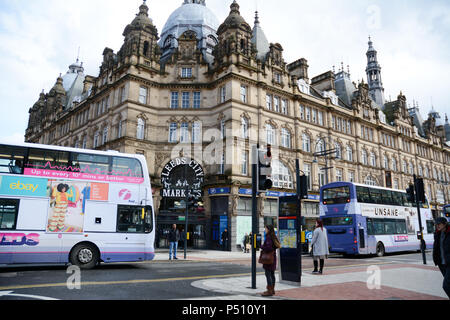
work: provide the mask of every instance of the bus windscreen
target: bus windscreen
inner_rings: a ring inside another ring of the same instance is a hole
[[[350,188],[347,186],[342,186],[344,187],[340,187],[328,188],[323,190],[323,204],[328,205],[349,203],[350,201]]]

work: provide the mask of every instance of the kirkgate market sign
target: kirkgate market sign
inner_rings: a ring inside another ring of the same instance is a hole
[[[191,195],[197,197],[201,197],[201,190],[204,180],[204,171],[201,165],[197,161],[187,158],[181,157],[172,160],[164,167],[161,176],[162,186],[163,184],[162,196],[172,198],[185,198],[187,191],[187,195]]]

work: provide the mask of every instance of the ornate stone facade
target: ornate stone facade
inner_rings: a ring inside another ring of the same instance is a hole
[[[412,180],[413,173],[424,177],[427,194],[434,209],[450,201],[450,147],[445,138],[446,129],[436,127],[433,116],[419,129],[405,98],[401,92],[396,100],[380,105],[382,92],[380,66],[369,54],[368,82],[353,83],[343,67],[338,71],[330,71],[309,80],[308,61],[303,58],[289,64],[284,61],[282,46],[276,42],[267,46],[258,15],[253,30],[241,15],[236,0],[231,4],[229,17],[216,29],[203,39],[191,27],[165,46],[149,16],[149,9],[144,0],[136,17],[124,30],[124,43],[118,54],[106,47],[98,76],[85,76],[81,97],[67,104],[68,95],[60,76],[50,93],[42,93],[31,111],[26,137],[27,142],[145,154],[153,184],[156,210],[159,221],[174,222],[162,218],[169,208],[161,194],[161,174],[166,164],[176,157],[189,157],[202,163],[206,175],[203,190],[204,219],[193,222],[204,226],[191,231],[210,247],[216,246],[217,220],[225,216],[232,238],[232,250],[241,242],[238,230],[250,215],[248,204],[251,179],[251,146],[258,143],[264,146],[270,143],[275,149],[273,174],[274,188],[260,200],[260,224],[274,222],[277,214],[276,197],[286,192],[295,192],[295,158],[300,159],[300,168],[310,176],[311,195],[303,211],[310,219],[318,217],[318,194],[320,185],[337,180],[349,181],[405,189]],[[315,157],[314,152],[336,148],[336,155],[330,158]],[[184,5],[195,11],[195,6],[204,11],[205,1],[185,1]],[[256,48],[263,48],[268,51],[262,54]],[[215,27],[203,25],[202,31]],[[370,41],[369,52],[375,50]],[[324,166],[332,169],[323,171]]]

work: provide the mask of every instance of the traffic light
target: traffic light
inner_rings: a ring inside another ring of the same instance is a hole
[[[299,193],[300,199],[308,199],[308,176],[304,175],[299,177],[300,183],[300,188]]]
[[[426,203],[425,191],[423,179],[421,178],[417,179],[416,179],[415,183],[416,189],[415,188],[417,200],[422,203]]]
[[[271,149],[271,145],[267,145],[267,151],[258,151],[258,191],[264,191],[273,187],[273,183],[270,177],[272,174],[271,162],[272,158]]]
[[[415,189],[414,185],[411,184],[406,190],[407,196],[407,198],[408,202],[413,203],[415,203],[415,193],[414,189]]]

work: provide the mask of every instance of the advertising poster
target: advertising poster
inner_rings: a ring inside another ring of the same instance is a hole
[[[138,204],[139,200],[139,187],[132,185],[126,185],[126,186],[119,184],[109,184],[109,201],[113,203],[129,205],[132,204]]]
[[[47,197],[47,185],[48,181],[47,179],[35,178],[20,177],[12,176],[0,176],[0,195],[14,196],[35,197]]]
[[[83,233],[84,217],[87,200],[102,201],[108,201],[108,192],[109,188],[107,184],[54,180],[48,180],[47,194],[50,199],[50,205],[48,215],[47,232],[68,233]]]
[[[245,235],[246,234],[250,234],[252,231],[252,217],[250,216],[238,216],[236,219],[236,244],[242,245],[243,239]]]

